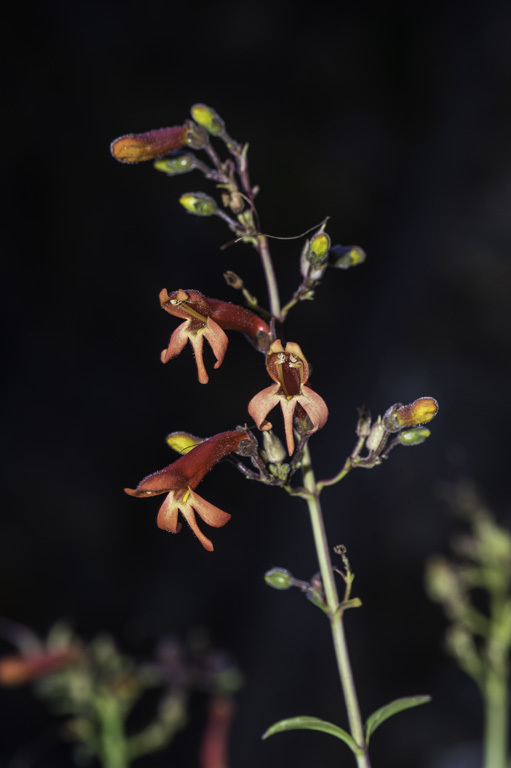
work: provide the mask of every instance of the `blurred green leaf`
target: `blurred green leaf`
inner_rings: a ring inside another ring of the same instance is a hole
[[[262,738],[265,739],[274,734],[294,730],[311,730],[320,731],[331,735],[345,742],[356,755],[361,752],[350,734],[340,727],[321,719],[309,716],[298,716],[279,721],[273,725],[263,734]]]

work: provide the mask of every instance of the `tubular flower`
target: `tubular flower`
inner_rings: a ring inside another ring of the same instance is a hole
[[[111,143],[111,152],[114,158],[121,162],[128,163],[137,163],[156,159],[187,145],[188,125],[184,125],[158,129],[138,134],[129,134],[118,138]]]
[[[249,433],[240,429],[233,431],[223,432],[201,442],[172,464],[144,478],[135,489],[124,489],[127,494],[143,498],[168,493],[158,513],[157,524],[161,529],[177,534],[182,526],[178,519],[178,512],[180,512],[206,550],[213,551],[214,547],[209,539],[202,533],[197,523],[196,514],[207,524],[216,528],[223,527],[229,520],[231,515],[221,510],[204,499],[195,492],[196,487],[213,466],[230,453],[242,451],[242,442],[249,437]]]
[[[308,430],[307,434],[314,432],[324,426],[328,417],[328,409],[323,399],[306,385],[309,377],[309,366],[298,344],[290,342],[283,348],[280,340],[276,340],[270,347],[266,360],[266,365],[269,375],[276,383],[255,395],[249,403],[248,410],[260,430],[269,430],[273,425],[265,419],[267,415],[277,404],[281,405],[284,421],[287,445],[289,456],[294,452],[293,419],[298,404],[305,411],[312,424],[312,429]]]
[[[167,348],[161,352],[161,359],[164,364],[181,352],[188,339],[194,350],[198,372],[199,382],[205,384],[209,379],[203,360],[203,349],[204,337],[208,341],[216,357],[215,369],[219,368],[224,358],[229,339],[223,330],[236,330],[245,334],[259,351],[267,351],[271,340],[270,329],[267,323],[249,310],[228,302],[207,298],[197,291],[180,289],[169,294],[164,288],[159,295],[162,308],[171,314],[185,320],[172,334]]]
[[[58,650],[42,650],[36,653],[24,655],[20,654],[7,656],[0,659],[0,686],[14,686],[32,682],[44,676],[52,674],[73,664],[80,658],[81,654],[78,648],[71,647]]]

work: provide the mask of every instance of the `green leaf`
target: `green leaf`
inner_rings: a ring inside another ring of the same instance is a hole
[[[334,736],[343,741],[348,745],[355,755],[360,754],[361,750],[357,746],[351,735],[348,732],[336,725],[312,716],[299,716],[279,721],[273,725],[263,734],[262,738],[265,739],[274,734],[294,730],[314,730],[323,732]]]
[[[431,696],[413,696],[397,699],[385,705],[370,715],[366,722],[366,743],[368,744],[371,736],[378,727],[386,720],[399,712],[412,708],[431,701]]]

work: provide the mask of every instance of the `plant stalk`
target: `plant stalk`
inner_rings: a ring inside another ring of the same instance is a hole
[[[99,757],[103,768],[128,768],[129,764],[127,753],[123,718],[119,702],[113,694],[106,693],[98,695],[95,705],[100,727],[99,748],[100,752]]]
[[[508,681],[506,675],[499,675],[492,669],[488,675],[484,691],[485,707],[484,752],[484,768],[506,768],[507,764],[508,716]]]
[[[338,610],[340,605],[324,525],[318,489],[312,466],[308,445],[306,443],[302,458],[302,468],[304,487],[307,493],[306,499],[309,509],[315,544],[323,586],[328,607],[333,641],[341,683],[347,711],[351,734],[359,748],[356,757],[358,768],[371,768],[361,715],[344,631],[342,611]],[[257,239],[257,249],[260,255],[267,286],[271,313],[279,324],[283,321],[279,292],[269,246],[266,236],[260,234]],[[246,176],[245,185],[248,189],[248,195],[252,194]]]
[[[343,612],[338,609],[340,604],[335,581],[323,519],[320,501],[308,446],[305,446],[303,457],[303,476],[304,486],[309,494],[307,498],[317,555],[319,563],[324,592],[329,612],[332,635],[340,678],[349,721],[351,734],[360,750],[356,757],[358,768],[371,768],[354,680],[343,625]]]
[[[487,645],[486,649],[487,663],[486,673],[482,691],[485,706],[484,741],[484,768],[506,768],[508,761],[508,756],[509,676],[508,658],[509,646],[504,639],[507,632],[503,630],[503,619],[508,608],[506,590],[497,588],[492,596],[490,616],[490,625],[487,631]]]
[[[267,286],[270,306],[270,312],[278,323],[281,319],[281,309],[279,292],[267,239],[265,235],[258,235],[257,240],[257,250],[260,255]]]

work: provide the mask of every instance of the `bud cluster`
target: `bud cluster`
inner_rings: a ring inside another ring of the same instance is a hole
[[[438,411],[438,402],[432,397],[421,397],[407,405],[396,404],[387,409],[383,417],[379,415],[373,423],[369,411],[365,408],[360,409],[357,427],[358,444],[349,460],[349,466],[370,468],[379,464],[386,458],[392,449],[398,445],[402,445],[406,447],[420,445],[430,436],[431,432],[422,425],[431,421],[436,415]],[[365,456],[360,455],[364,447],[368,450]]]

